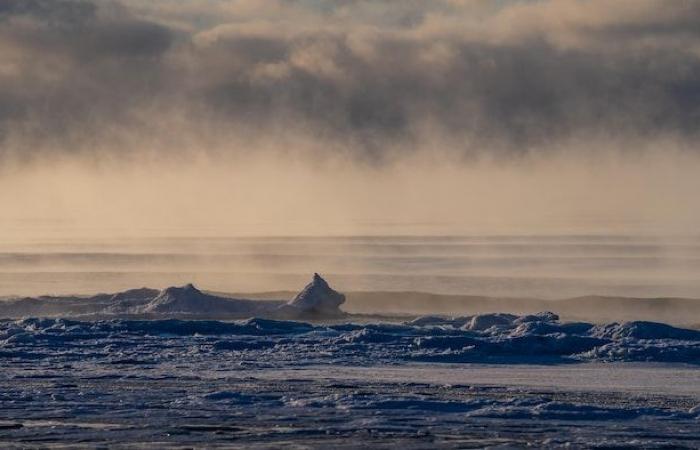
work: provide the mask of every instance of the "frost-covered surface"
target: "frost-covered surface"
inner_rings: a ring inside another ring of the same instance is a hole
[[[573,445],[700,446],[700,370],[691,365],[700,361],[700,332],[645,322],[603,325],[560,322],[553,313],[531,315],[492,314],[452,318],[426,317],[407,323],[312,323],[258,319],[231,322],[182,320],[124,320],[74,321],[57,318],[0,321],[0,446],[105,445],[175,446],[197,444],[208,447],[256,444],[265,447],[289,445],[357,447],[361,445],[462,447],[505,444],[545,446]],[[623,361],[686,362],[682,378],[674,367],[637,363],[640,370],[668,385],[685,383],[687,389],[632,389],[640,379],[602,390],[597,387],[616,377],[615,369]],[[589,384],[565,390],[553,375],[574,367],[587,368]],[[518,383],[497,381],[496,373]],[[524,375],[537,366],[539,376]],[[389,368],[399,375],[381,376]],[[487,367],[491,376],[479,376]]]

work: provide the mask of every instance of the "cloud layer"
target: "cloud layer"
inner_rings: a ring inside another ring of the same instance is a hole
[[[591,136],[638,140],[663,135],[692,148],[700,114],[700,2],[651,0],[557,0],[519,1],[453,0],[416,1],[398,0],[180,0],[5,0],[0,6],[0,158],[34,159],[49,152],[109,155],[154,151],[175,153],[193,148],[215,148],[224,153],[259,151],[265,145],[242,145],[263,140],[270,147],[298,148],[298,141],[317,141],[322,152],[345,151],[360,159],[381,160],[386,154],[438,147],[462,156],[485,152],[497,155],[521,154]]]

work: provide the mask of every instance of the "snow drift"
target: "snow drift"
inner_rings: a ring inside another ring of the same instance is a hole
[[[253,300],[232,298],[203,292],[191,284],[179,287],[169,287],[160,291],[147,288],[133,289],[114,294],[101,294],[90,297],[43,297],[11,299],[0,303],[0,317],[9,318],[34,317],[65,317],[88,316],[96,317],[125,316],[142,316],[148,318],[173,317],[229,319],[256,317],[284,318],[289,319],[310,317],[317,318],[335,318],[344,316],[339,306],[345,301],[345,296],[332,289],[322,277],[316,273],[311,281],[296,297],[289,301],[279,300]]]

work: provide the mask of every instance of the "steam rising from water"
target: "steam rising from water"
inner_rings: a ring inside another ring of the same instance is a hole
[[[132,0],[7,0],[0,5],[0,227],[5,250],[26,249],[40,239],[170,236],[295,235],[474,235],[643,234],[672,249],[675,236],[697,233],[700,157],[697,150],[700,80],[700,8],[693,2],[596,0],[524,1],[439,0],[428,2],[367,1]],[[561,266],[558,275],[574,274],[577,269]]]
[[[68,235],[241,235],[454,234],[618,233],[693,234],[698,218],[696,193],[700,192],[699,165],[695,156],[670,153],[666,155],[580,157],[563,155],[504,162],[482,160],[464,164],[448,158],[413,157],[379,167],[364,165],[344,159],[318,160],[263,156],[244,159],[154,160],[148,161],[91,163],[53,160],[5,174],[0,180],[0,201],[3,206],[2,228],[5,236]]]
[[[700,112],[700,40],[695,28],[700,10],[693,2],[584,0],[495,2],[443,0],[427,2],[188,0],[175,2],[158,0],[9,0],[0,7],[0,183],[4,231],[17,234],[38,221],[67,232],[143,233],[149,229],[224,233],[287,234],[409,233],[534,232],[555,229],[652,228],[660,232],[692,230],[698,220],[694,200],[698,191],[697,122]]]
[[[651,138],[676,139],[681,147],[694,146],[699,114],[700,73],[698,24],[700,8],[693,2],[595,0],[525,1],[438,0],[433,2],[339,1],[161,0],[6,0],[0,8],[0,101],[0,129],[5,157],[26,161],[58,152],[97,158],[164,153],[169,157],[199,151],[241,155],[280,149],[295,156],[311,149],[314,157],[347,153],[351,159],[378,163],[418,151],[443,151],[460,156],[489,155],[506,158],[570,145],[569,140],[611,139],[636,154],[632,146]],[[585,146],[575,146],[576,152],[596,152]]]

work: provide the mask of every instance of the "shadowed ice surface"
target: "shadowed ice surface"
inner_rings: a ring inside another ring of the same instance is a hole
[[[490,446],[583,447],[697,447],[700,443],[700,369],[700,331],[647,321],[599,323],[565,321],[552,311],[530,314],[495,313],[449,316],[431,315],[408,319],[347,314],[340,309],[346,299],[317,274],[305,288],[289,301],[255,301],[205,293],[190,284],[158,290],[144,288],[93,296],[17,298],[3,304],[0,324],[0,444],[3,448],[100,446],[155,447],[343,447],[465,448]],[[35,311],[45,317],[26,317]]]
[[[649,361],[697,363],[700,359],[700,332],[645,321],[599,326],[586,323],[561,323],[553,313],[524,316],[495,314],[451,318],[425,317],[406,323],[311,323],[256,318],[233,322],[194,320],[103,320],[86,322],[55,318],[0,321],[0,443],[4,446],[67,446],[87,444],[176,447],[181,445],[278,447],[287,445],[352,447],[358,445],[424,447],[480,447],[485,445],[588,446],[696,446],[699,442],[700,396],[698,370],[688,365],[657,365]],[[586,376],[571,373],[571,363],[575,363]],[[630,367],[626,361],[645,361]],[[642,381],[649,389],[634,388]]]

